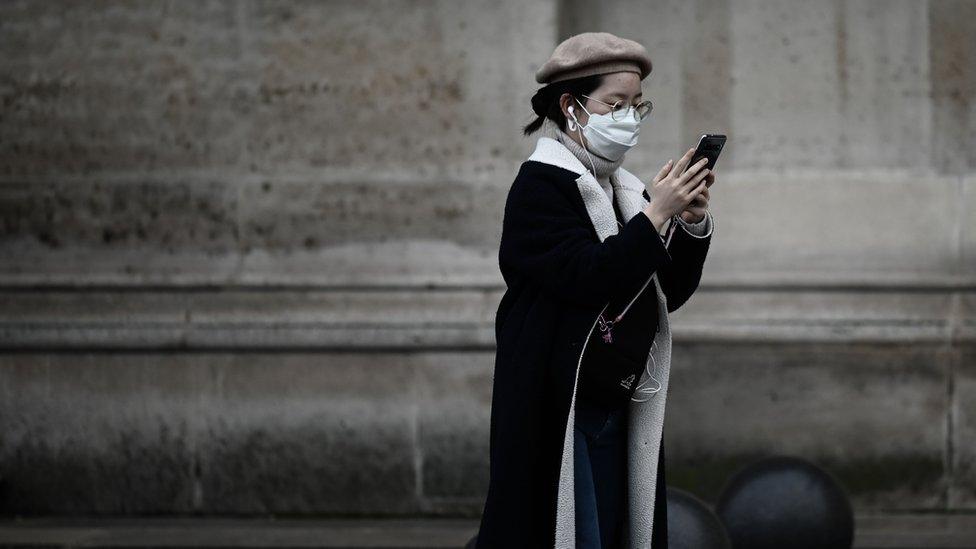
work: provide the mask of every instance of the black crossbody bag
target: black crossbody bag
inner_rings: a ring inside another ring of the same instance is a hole
[[[624,353],[614,344],[605,342],[601,334],[594,331],[587,346],[583,360],[584,364],[580,378],[580,389],[585,398],[609,408],[616,409],[626,404],[632,396],[646,363],[645,361],[635,359]]]

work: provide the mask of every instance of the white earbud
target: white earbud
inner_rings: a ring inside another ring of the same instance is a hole
[[[581,128],[582,126],[579,122],[574,112],[574,108],[571,104],[567,109],[571,116],[572,116],[572,120],[567,120],[567,125],[570,131],[579,131],[581,138],[583,138],[582,133],[578,128]],[[596,177],[595,171],[595,166],[586,147],[584,141],[584,149],[591,164],[593,177]]]

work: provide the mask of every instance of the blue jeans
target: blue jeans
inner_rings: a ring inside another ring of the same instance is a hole
[[[615,549],[622,544],[626,513],[626,484],[627,456],[626,452],[628,407],[624,406],[614,411],[609,411],[578,398],[576,403],[574,433],[574,441],[576,529],[576,549]]]

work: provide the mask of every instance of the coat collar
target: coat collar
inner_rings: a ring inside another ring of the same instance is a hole
[[[613,206],[597,180],[570,150],[557,140],[550,137],[540,137],[533,152],[528,159],[560,167],[578,175],[576,182],[590,218],[601,242],[610,236],[618,233],[618,226]],[[624,219],[628,220],[641,211],[648,202],[643,196],[645,185],[634,175],[622,167],[618,167],[609,177],[618,206]]]

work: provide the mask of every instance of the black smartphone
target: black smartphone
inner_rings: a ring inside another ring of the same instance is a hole
[[[685,170],[694,165],[703,158],[707,158],[709,162],[702,168],[713,170],[722,149],[726,141],[726,135],[718,134],[702,134],[692,158]]]

